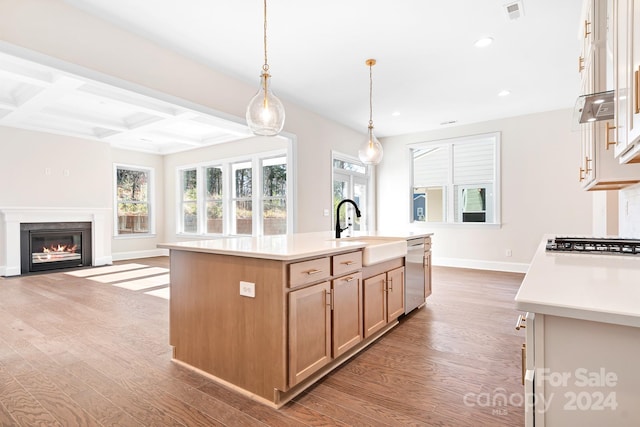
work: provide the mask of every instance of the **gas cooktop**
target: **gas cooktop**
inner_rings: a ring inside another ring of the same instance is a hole
[[[614,238],[599,238],[577,237],[556,237],[547,239],[546,248],[547,251],[554,251],[578,253],[596,253],[609,254],[632,255],[640,255],[640,239]]]

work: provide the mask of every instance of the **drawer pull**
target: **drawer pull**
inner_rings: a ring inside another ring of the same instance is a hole
[[[605,148],[608,150],[610,145],[616,145],[618,141],[612,141],[609,139],[610,133],[610,131],[616,129],[616,126],[611,126],[609,122],[608,121],[605,123],[606,127],[605,133],[606,131],[605,144],[606,144]]]
[[[348,283],[356,279],[354,278],[356,277],[350,276],[344,279],[343,280]]]
[[[515,328],[516,330],[520,330],[522,328],[526,328],[526,319],[523,314],[520,314],[518,317],[517,322]]]
[[[634,75],[635,85],[635,100],[634,105],[635,113],[633,114],[640,114],[640,66],[639,69],[635,71]]]
[[[349,266],[355,264],[355,261],[349,260],[350,261],[345,261],[341,262],[341,264]]]
[[[521,351],[521,362],[522,366],[521,367],[522,385],[526,384],[525,383],[526,367],[526,344],[522,344]]]
[[[314,275],[322,272],[322,270],[318,269],[312,269],[305,272],[308,275]]]

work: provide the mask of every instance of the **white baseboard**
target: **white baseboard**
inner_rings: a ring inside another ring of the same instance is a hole
[[[0,276],[8,277],[11,276],[17,276],[21,275],[21,271],[20,267],[15,268],[11,267],[7,267],[6,265],[4,266],[0,266]]]
[[[103,257],[97,258],[93,260],[92,265],[93,267],[98,266],[111,265],[114,259],[110,256],[105,256]]]
[[[508,272],[527,273],[530,264],[525,263],[516,263],[476,260],[452,258],[447,258],[433,257],[431,265],[438,266],[462,268],[498,271]]]
[[[114,253],[112,255],[113,261],[118,261],[135,259],[152,257],[163,256],[169,256],[169,249],[154,249],[152,250],[137,251]]]

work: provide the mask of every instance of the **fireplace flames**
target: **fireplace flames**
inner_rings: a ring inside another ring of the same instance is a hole
[[[68,259],[70,255],[75,255],[78,245],[65,245],[55,244],[48,247],[43,247],[41,252],[37,252],[33,253],[33,258],[42,261],[58,260],[63,259]]]

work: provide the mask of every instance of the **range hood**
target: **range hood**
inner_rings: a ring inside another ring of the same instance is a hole
[[[614,118],[614,90],[579,96],[574,111],[574,117],[576,117],[579,123],[584,123],[605,120],[609,120]]]

